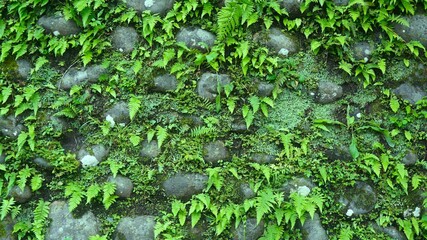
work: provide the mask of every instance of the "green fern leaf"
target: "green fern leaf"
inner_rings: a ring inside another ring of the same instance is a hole
[[[86,199],[86,204],[90,203],[92,199],[96,197],[96,195],[97,197],[100,191],[101,191],[101,187],[97,184],[95,184],[90,186],[89,186],[86,193],[87,201]]]
[[[256,113],[259,109],[260,104],[260,100],[259,100],[258,96],[254,96],[256,95],[252,96],[249,98],[249,102],[252,107],[253,113]]]
[[[218,37],[217,37],[219,41],[223,41],[226,37],[232,34],[232,33],[236,28],[236,27],[240,25],[240,18],[242,17],[243,13],[242,5],[233,1],[228,1],[224,7],[222,7],[218,14]]]
[[[275,202],[276,197],[272,189],[268,188],[267,189],[261,190],[256,198],[255,206],[256,212],[257,223],[258,225],[264,215],[271,212],[271,211],[274,207],[276,200]]]
[[[84,192],[81,186],[76,183],[72,183],[74,182],[70,183],[65,187],[65,196],[67,197],[71,197],[69,200],[69,211],[72,212],[81,202],[84,195]]]
[[[44,239],[44,235],[43,232],[48,222],[47,221],[49,214],[49,209],[50,211],[49,205],[51,204],[40,199],[34,211],[34,220],[32,224],[33,225],[32,230],[36,237],[36,239]]]
[[[160,149],[163,144],[163,143],[166,139],[168,137],[168,133],[166,129],[160,126],[158,126],[156,127],[157,133],[156,131],[157,135],[156,134],[157,138],[158,148]]]
[[[117,197],[117,196],[114,195],[116,188],[116,187],[115,183],[109,182],[107,182],[103,187],[103,202],[105,209],[107,209],[108,210],[111,205],[116,201]]]
[[[2,202],[0,214],[0,220],[3,220],[11,210],[15,202],[14,198],[13,197],[9,199],[10,200],[4,199]]]
[[[129,116],[131,120],[132,121],[137,113],[141,106],[141,100],[138,98],[134,96],[129,100],[128,108],[129,106]]]

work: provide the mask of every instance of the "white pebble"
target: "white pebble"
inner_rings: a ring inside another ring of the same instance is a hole
[[[413,214],[414,217],[419,217],[421,212],[421,209],[418,207],[416,207],[412,214]]]
[[[289,52],[289,50],[285,48],[281,48],[279,52],[277,53],[284,56],[288,56]]]
[[[154,4],[154,0],[147,0],[144,2],[144,6],[147,8],[149,8],[153,6]]]
[[[56,31],[53,32],[54,37],[55,36],[59,36],[60,34],[60,32],[56,30]]]
[[[115,122],[113,117],[109,115],[106,116],[106,121],[110,123],[110,127],[114,127],[115,126]]]
[[[352,209],[348,209],[346,213],[347,216],[350,217],[354,214],[354,211]]]
[[[90,155],[86,155],[79,161],[81,161],[83,168],[85,168],[98,165],[99,162],[95,156]]]
[[[297,190],[298,194],[302,196],[307,196],[310,192],[311,191],[310,188],[309,188],[306,186],[299,186]]]

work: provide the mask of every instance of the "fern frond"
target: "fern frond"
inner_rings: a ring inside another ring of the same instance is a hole
[[[168,133],[166,129],[160,126],[157,126],[156,128],[157,132],[156,132],[158,147],[160,149],[163,143],[166,139],[168,137]]]
[[[14,198],[13,197],[9,199],[10,200],[4,199],[1,206],[0,216],[0,220],[3,220],[12,209],[15,202]]]
[[[191,132],[190,136],[195,138],[208,135],[216,131],[217,129],[214,127],[198,126],[192,129],[191,128]]]
[[[69,211],[71,212],[81,203],[82,199],[85,194],[81,186],[75,183],[69,183],[65,188],[65,196],[70,197],[71,197],[69,200]]]
[[[105,209],[107,209],[108,210],[111,205],[115,202],[118,197],[114,195],[116,188],[116,187],[115,183],[109,182],[107,182],[103,187],[103,202]]]
[[[33,225],[32,230],[36,237],[36,239],[44,239],[44,238],[43,229],[44,231],[46,224],[47,226],[47,221],[49,214],[50,207],[49,209],[49,207],[50,203],[42,200],[40,200],[37,205],[37,206],[34,211],[34,220],[32,224]]]
[[[276,196],[273,191],[272,189],[268,188],[267,189],[261,190],[256,198],[255,206],[256,212],[257,223],[258,225],[263,216],[271,211],[276,203]]]
[[[243,14],[243,10],[241,5],[234,1],[229,1],[231,2],[227,2],[225,6],[221,8],[221,9],[218,14],[218,40],[221,41],[223,40],[229,35],[236,29],[236,27],[240,25],[240,18],[241,18]]]

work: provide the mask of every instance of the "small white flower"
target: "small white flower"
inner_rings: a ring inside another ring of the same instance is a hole
[[[421,209],[418,207],[416,207],[412,214],[413,214],[414,217],[419,217],[420,215]]]
[[[309,188],[306,186],[299,186],[297,190],[298,194],[302,196],[307,196],[310,192],[311,191],[310,188]]]
[[[279,52],[277,53],[284,56],[288,56],[289,52],[289,50],[285,48],[281,48]]]
[[[407,30],[402,30],[402,33],[405,33],[406,31]]]
[[[106,117],[106,121],[110,123],[110,127],[114,127],[115,126],[115,122],[112,116],[108,115]]]
[[[153,6],[154,4],[154,0],[147,0],[144,2],[144,6],[147,8],[149,8]]]
[[[90,155],[86,155],[79,161],[81,161],[83,168],[85,168],[98,165],[99,162],[95,156]]]
[[[352,209],[348,209],[346,213],[347,216],[350,217],[354,214],[354,211]]]
[[[53,32],[54,37],[55,36],[59,36],[60,34],[60,32],[56,30],[56,31]]]

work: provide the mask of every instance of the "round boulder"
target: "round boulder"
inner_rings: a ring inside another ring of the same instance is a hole
[[[125,102],[119,102],[115,104],[104,114],[105,119],[111,123],[109,124],[113,125],[114,126],[115,123],[126,124],[130,121],[130,118],[128,104]]]
[[[299,49],[299,45],[296,38],[287,33],[283,33],[280,29],[276,28],[270,28],[268,34],[268,39],[266,43],[267,47],[275,53],[282,57],[286,57],[297,52]]]
[[[120,51],[120,52],[127,53],[131,53],[137,44],[139,38],[136,30],[132,27],[117,27],[114,31],[112,35],[112,43],[113,47]]]
[[[132,239],[145,240],[154,240],[154,228],[156,223],[154,216],[138,216],[133,218],[129,217],[125,217],[121,219],[118,224],[114,235],[114,239],[117,240],[128,239],[128,240]]]
[[[331,103],[337,100],[342,97],[343,93],[343,90],[341,86],[337,84],[330,82],[325,81],[321,81],[318,85],[318,91],[316,97],[317,102],[324,104],[329,103]]]
[[[16,202],[20,203],[24,203],[28,201],[29,201],[32,196],[32,194],[31,190],[29,186],[24,186],[24,187],[22,190],[20,187],[16,186],[12,187],[12,188],[10,192],[10,196],[13,197]]]
[[[323,227],[319,216],[316,212],[313,217],[313,219],[309,216],[307,216],[307,218],[301,228],[301,231],[303,235],[303,239],[306,240],[327,240],[329,239],[324,228]]]
[[[395,32],[400,36],[407,42],[412,41],[419,41],[423,46],[427,48],[427,16],[424,14],[416,14],[416,15],[405,17],[405,18],[410,26],[405,26],[400,24],[396,24],[395,27]]]
[[[393,90],[394,93],[399,96],[405,100],[409,101],[411,104],[415,104],[416,102],[420,100],[427,95],[426,91],[423,91],[420,87],[416,86],[411,85],[413,84],[408,83],[404,83],[402,84]]]
[[[126,198],[130,197],[131,194],[133,189],[133,185],[132,181],[128,178],[120,175],[118,175],[115,177],[112,176],[108,177],[107,181],[110,182],[114,183],[116,186],[115,194],[120,197],[122,198]]]
[[[174,1],[172,0],[121,0],[126,3],[128,7],[132,8],[139,12],[142,12],[147,10],[151,12],[153,14],[158,14],[163,15],[169,10],[172,8]]]
[[[140,156],[143,158],[153,159],[159,155],[160,155],[161,151],[161,150],[158,146],[158,144],[156,140],[153,140],[149,142],[146,140],[145,139],[142,143],[142,148],[140,152]]]
[[[163,187],[167,196],[173,196],[179,199],[183,200],[187,200],[191,198],[195,194],[201,193],[205,187],[208,180],[207,176],[199,174],[187,173],[177,173],[169,178],[163,183]]]
[[[339,202],[345,206],[344,210],[346,215],[350,217],[356,215],[365,214],[373,210],[377,201],[377,196],[374,190],[371,186],[366,183],[362,182],[357,182],[353,188],[348,189],[345,195],[340,198]]]
[[[178,33],[176,37],[176,41],[179,42],[184,42],[185,45],[189,48],[198,49],[202,51],[206,51],[208,47],[212,47],[213,46],[216,39],[216,36],[212,33],[210,32],[197,27],[185,27],[187,28],[182,28]]]
[[[57,36],[61,35],[62,36],[68,36],[77,34],[81,31],[74,21],[65,19],[63,16],[43,16],[38,20],[38,24],[41,26],[47,31]]]
[[[229,76],[225,74],[204,73],[201,77],[201,78],[197,84],[197,92],[200,97],[213,101],[215,100],[218,94],[218,86],[219,84],[222,88],[223,87],[231,82],[231,80]]]
[[[228,160],[229,156],[229,154],[228,149],[227,149],[222,141],[216,140],[218,141],[211,142],[205,145],[204,147],[204,151],[203,156],[204,160],[208,162],[215,163],[219,161],[220,160]]]
[[[247,222],[242,223],[235,229],[234,234],[234,240],[255,240],[259,239],[262,235],[264,231],[264,221],[261,220],[257,225],[257,220],[254,218],[250,218],[245,221]]]
[[[175,76],[169,74],[165,74],[157,77],[154,79],[154,89],[159,92],[175,91],[178,85],[178,84],[177,80]]]
[[[12,138],[12,139],[16,139],[24,128],[24,127],[22,124],[18,123],[18,119],[15,116],[11,115],[7,117],[0,116],[0,132],[5,136]]]
[[[64,74],[64,75],[58,83],[58,87],[62,89],[67,90],[71,89],[74,85],[82,85],[88,83],[86,82],[91,82],[93,83],[97,81],[102,74],[106,73],[106,69],[100,65],[93,65],[95,66],[90,66],[82,69],[72,68]]]

